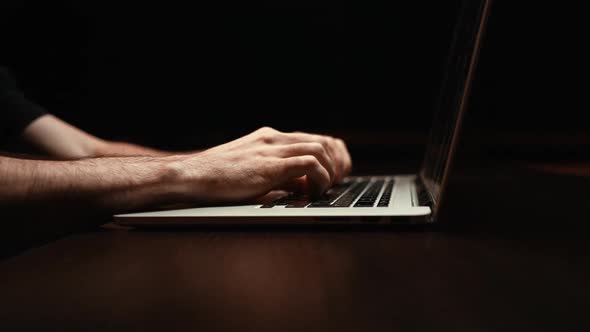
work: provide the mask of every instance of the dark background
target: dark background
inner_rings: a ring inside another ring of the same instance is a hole
[[[1,41],[0,63],[11,68],[28,97],[46,107],[51,112],[101,137],[132,141],[162,148],[177,149],[199,148],[221,143],[267,124],[281,130],[321,131],[346,138],[356,160],[371,160],[379,149],[392,158],[420,160],[456,15],[460,1],[360,1],[342,2],[314,1],[222,2],[206,6],[177,1],[151,4],[126,1],[61,1],[3,1],[0,9]],[[497,158],[520,159],[586,159],[590,155],[586,102],[582,102],[587,79],[582,68],[584,56],[579,51],[585,25],[574,8],[566,4],[497,0],[494,7],[481,59],[463,142],[470,150]]]

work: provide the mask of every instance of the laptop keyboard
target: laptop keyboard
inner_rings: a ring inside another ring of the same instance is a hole
[[[343,207],[365,208],[368,207],[388,207],[389,205],[394,184],[394,180],[390,178],[382,179],[358,178],[356,179],[341,183],[331,188],[323,195],[317,199],[311,200],[305,196],[292,194],[279,199],[269,204],[262,205],[261,208],[272,208],[276,207],[293,208],[320,208]]]

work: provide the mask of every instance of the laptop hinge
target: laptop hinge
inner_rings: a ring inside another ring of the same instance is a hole
[[[425,185],[422,179],[422,176],[419,176],[416,181],[416,195],[417,193],[418,202],[420,206],[427,206],[431,208],[432,209],[434,205],[434,200],[432,195],[428,189]]]

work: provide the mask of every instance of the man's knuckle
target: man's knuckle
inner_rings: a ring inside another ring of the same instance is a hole
[[[260,127],[257,131],[259,134],[266,134],[271,133],[275,131],[276,130],[271,127],[267,126],[262,126],[264,127]]]
[[[270,131],[264,131],[266,132],[261,132],[261,134],[259,136],[259,140],[263,143],[268,144],[272,144],[276,142],[276,134]]]
[[[307,167],[314,167],[319,163],[316,157],[315,157],[311,155],[307,155],[301,157],[302,164]]]
[[[318,172],[323,173],[324,171],[327,172],[327,169],[318,161],[320,160],[313,158],[315,159],[312,166],[316,172]]]
[[[317,154],[321,154],[325,152],[325,149],[323,145],[319,143],[310,143],[309,146],[310,146],[310,150]]]
[[[260,137],[260,139],[263,143],[268,144],[272,144],[274,142],[274,138],[271,134],[267,133],[263,133]]]

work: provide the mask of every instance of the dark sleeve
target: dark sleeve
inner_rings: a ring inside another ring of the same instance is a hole
[[[11,136],[19,135],[29,124],[42,115],[47,113],[42,107],[26,99],[23,93],[19,90],[15,81],[4,67],[0,67],[0,139],[4,139]]]

